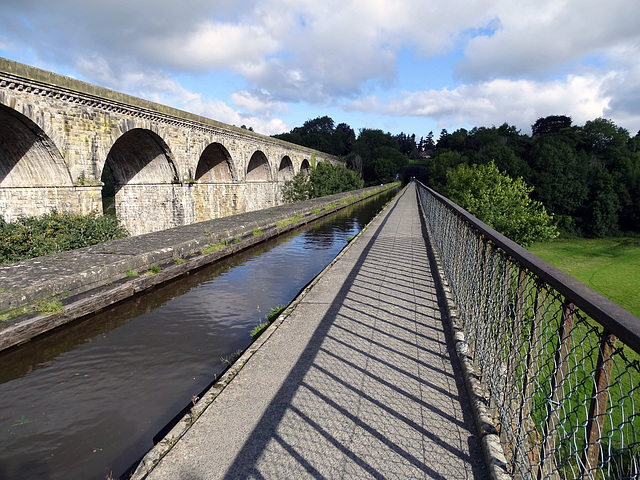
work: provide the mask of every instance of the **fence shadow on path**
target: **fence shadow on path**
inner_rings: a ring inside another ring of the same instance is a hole
[[[428,271],[430,265],[424,239],[418,249],[415,242],[399,233],[390,236],[385,230],[393,229],[390,220],[399,206],[400,198],[374,232],[314,333],[303,353],[224,476],[226,480],[243,478],[486,478],[486,472],[456,357],[448,329],[442,324],[445,317],[442,300]],[[414,195],[414,190],[405,189],[400,195]]]

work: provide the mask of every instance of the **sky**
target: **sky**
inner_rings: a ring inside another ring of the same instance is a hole
[[[577,126],[599,117],[608,118],[634,135],[640,128],[640,3],[635,0],[355,0],[25,0],[0,0],[0,56],[237,126],[245,125],[265,135],[287,132],[311,119],[327,115],[337,124],[346,122],[357,132],[367,127],[425,137],[431,130],[437,139],[441,130],[510,124],[529,135],[536,119],[551,115],[569,115]]]

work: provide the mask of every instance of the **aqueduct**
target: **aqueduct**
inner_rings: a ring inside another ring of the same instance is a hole
[[[132,235],[140,234],[281,204],[281,185],[301,170],[309,170],[314,161],[339,162],[338,158],[243,129],[8,60],[0,58],[0,214],[5,222],[23,216],[39,215],[55,209],[76,214],[103,213],[103,204],[113,203],[117,215]]]

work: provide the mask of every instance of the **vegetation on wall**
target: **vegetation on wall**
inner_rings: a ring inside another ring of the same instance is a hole
[[[92,214],[84,216],[73,215],[52,211],[51,213],[38,217],[23,217],[13,222],[0,222],[0,263],[8,263],[49,254],[93,245],[114,239],[126,237],[128,233],[115,217]]]

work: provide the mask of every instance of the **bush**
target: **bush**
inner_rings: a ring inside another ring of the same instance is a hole
[[[364,183],[361,177],[355,172],[349,169],[343,164],[333,165],[326,161],[313,166],[310,176],[302,170],[291,180],[286,181],[282,189],[283,202],[292,203],[312,198],[316,198],[338,193],[359,189],[363,187]]]
[[[551,239],[559,235],[552,218],[541,203],[530,198],[533,188],[527,185],[521,178],[514,179],[499,171],[493,162],[489,164],[468,166],[464,163],[447,172],[446,194],[450,199],[493,228],[518,243],[525,246],[537,241]]]
[[[21,217],[16,221],[8,223],[0,222],[0,263],[8,263],[49,254],[80,248],[127,236],[128,233],[115,217],[98,215],[94,213],[84,216],[58,212],[54,210],[50,213],[39,217]]]

